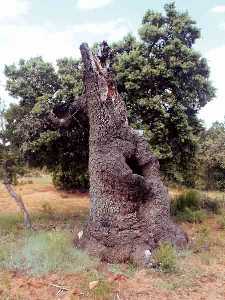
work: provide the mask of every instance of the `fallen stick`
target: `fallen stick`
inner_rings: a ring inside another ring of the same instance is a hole
[[[57,288],[63,291],[69,291],[69,289],[63,286],[61,286],[54,284],[49,284],[49,285]]]

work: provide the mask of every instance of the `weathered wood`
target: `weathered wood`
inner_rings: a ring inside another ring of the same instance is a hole
[[[20,195],[17,194],[12,185],[12,178],[10,170],[11,168],[11,161],[9,160],[5,160],[3,163],[3,170],[4,172],[3,183],[6,189],[10,195],[12,197],[23,214],[24,218],[24,225],[27,229],[31,229],[32,227],[30,216],[28,211],[25,206],[23,201]]]
[[[82,44],[80,48],[84,67],[84,81],[90,130],[89,141],[89,160],[90,194],[91,204],[90,215],[82,236],[75,241],[77,246],[87,249],[89,253],[97,255],[103,260],[110,262],[119,262],[132,261],[138,264],[144,264],[146,251],[154,249],[163,241],[169,241],[177,246],[182,247],[187,244],[187,236],[179,227],[171,222],[168,193],[160,178],[158,159],[149,151],[147,142],[131,128],[128,124],[126,107],[118,92],[111,73],[105,64],[101,64],[98,58],[94,56],[87,44]]]

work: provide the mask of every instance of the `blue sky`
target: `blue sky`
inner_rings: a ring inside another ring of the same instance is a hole
[[[17,61],[21,58],[28,58],[34,56],[41,55],[47,60],[53,62],[58,58],[66,56],[79,56],[79,44],[84,41],[91,43],[105,39],[109,41],[121,39],[126,33],[131,32],[136,33],[144,12],[148,9],[162,11],[164,4],[168,2],[163,0],[43,0],[0,0],[1,4],[0,15],[0,97],[4,99],[8,103],[13,100],[7,95],[4,89],[5,79],[3,75],[4,64],[10,64]],[[211,69],[211,79],[217,89],[217,97],[200,112],[200,116],[208,127],[212,122],[217,120],[222,121],[225,115],[225,0],[176,0],[177,8],[184,11],[188,10],[189,14],[196,20],[198,25],[201,29],[202,36],[195,46],[208,60],[209,65]]]

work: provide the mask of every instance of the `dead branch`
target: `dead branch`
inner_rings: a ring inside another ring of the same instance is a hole
[[[9,160],[5,160],[3,163],[3,170],[4,172],[3,183],[6,189],[10,195],[14,200],[22,212],[24,217],[24,225],[27,229],[31,229],[32,227],[30,216],[28,211],[26,208],[21,196],[16,193],[12,186],[12,177],[11,170],[12,162]]]

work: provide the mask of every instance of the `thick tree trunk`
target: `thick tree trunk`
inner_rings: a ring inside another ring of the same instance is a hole
[[[138,264],[144,264],[146,251],[156,248],[161,241],[169,241],[175,245],[181,247],[187,244],[187,236],[181,229],[171,222],[168,193],[160,178],[158,160],[148,149],[148,145],[144,138],[140,136],[128,125],[126,107],[117,90],[110,73],[91,52],[87,44],[81,44],[81,51],[84,68],[84,80],[90,128],[89,145],[89,164],[91,209],[89,218],[82,235],[75,241],[78,246],[86,249],[89,253],[100,256],[102,260],[109,262],[119,262],[132,261]]]
[[[3,164],[4,175],[3,182],[4,185],[6,189],[10,195],[14,200],[19,208],[23,214],[24,218],[24,225],[27,229],[31,229],[32,227],[31,221],[28,210],[26,208],[22,199],[15,191],[12,186],[12,177],[10,173],[11,163],[10,161],[6,160]]]

